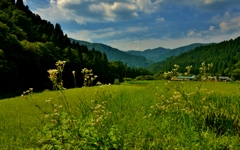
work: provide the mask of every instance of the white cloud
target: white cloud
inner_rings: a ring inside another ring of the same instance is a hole
[[[194,7],[194,9],[195,9],[202,12],[211,12],[209,13],[216,12],[222,12],[224,10],[230,10],[235,7],[235,8],[239,8],[240,2],[239,0],[180,0],[176,2],[176,0],[163,0],[162,3],[164,5],[170,4],[178,7],[185,6]]]
[[[94,4],[89,5],[89,11],[93,12],[91,13],[96,13],[101,14],[103,20],[106,21],[110,21],[127,20],[131,18],[135,18],[136,19],[138,17],[137,8],[136,6],[132,4],[128,4],[119,2],[115,2],[112,4],[100,2],[102,3]]]
[[[215,27],[214,26],[210,26],[209,29],[210,31],[214,31]]]
[[[160,0],[156,0],[152,2],[152,0],[124,0],[120,1],[108,0],[101,1],[97,0],[50,0],[49,4],[51,4],[46,8],[39,8],[33,11],[37,13],[45,19],[50,20],[58,21],[69,20],[73,20],[80,24],[84,24],[88,22],[114,22],[131,20],[139,18],[139,12],[147,13],[151,13],[159,10],[160,6]]]
[[[160,5],[159,5],[162,0],[157,0],[153,1],[149,0],[136,0],[136,3],[140,10],[146,13],[151,13],[157,11],[159,8],[160,10]]]
[[[191,31],[188,32],[187,36],[192,36],[196,33],[195,32],[191,30]]]
[[[228,10],[231,8],[240,6],[240,1],[232,0],[183,0],[176,2],[176,0],[121,0],[116,1],[112,0],[56,0],[50,0],[50,4],[48,8],[40,8],[33,10],[45,19],[49,20],[53,20],[57,22],[65,20],[71,20],[75,21],[80,24],[84,24],[88,22],[114,22],[131,20],[141,18],[140,14],[143,13],[151,14],[166,9],[162,9],[163,7],[173,5],[177,7],[188,6],[201,11],[207,11],[212,12],[225,10],[226,12],[225,16],[229,15]],[[161,17],[156,19],[156,21],[165,21],[165,18]],[[34,3],[30,0],[23,0],[29,3]],[[57,16],[54,14],[58,14]]]
[[[228,33],[238,32],[240,28],[240,12],[229,12],[227,11],[223,14],[219,15],[215,15],[209,22],[215,26],[214,30],[217,31],[226,32],[224,33],[230,32]]]
[[[62,5],[62,6],[71,4],[76,5],[80,4],[81,2],[81,0],[56,0],[58,5]]]
[[[55,0],[50,0],[50,4],[53,5],[57,4],[56,3]]]
[[[221,22],[219,25],[221,30],[224,31],[228,30],[228,27],[226,22]]]
[[[240,17],[238,16],[230,18],[229,18],[224,21],[220,22],[219,25],[220,30],[224,32],[235,32],[239,30],[240,28]]]
[[[162,17],[158,18],[156,18],[156,21],[159,22],[164,22],[166,20]]]
[[[197,36],[201,36],[202,34],[201,33],[197,33],[193,30],[190,30],[187,34],[188,37]]]
[[[225,12],[224,17],[229,18],[230,18],[230,13],[229,12]]]
[[[83,21],[85,20],[80,18],[81,17],[76,17],[75,20],[78,24],[87,24]]]
[[[146,27],[141,27],[135,26],[137,27],[128,27],[125,29],[120,29],[108,28],[93,30],[84,30],[70,31],[66,31],[66,34],[70,37],[81,40],[90,41],[97,41],[106,39],[110,39],[111,40],[117,37],[122,36],[126,36],[130,34],[132,35],[132,34],[145,32],[149,29]]]
[[[214,1],[212,0],[204,0],[204,3],[206,4],[210,4]]]
[[[126,28],[127,29],[123,32],[132,33],[136,32],[147,31],[148,29],[148,27],[130,27]]]

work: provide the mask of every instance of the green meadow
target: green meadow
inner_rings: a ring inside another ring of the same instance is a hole
[[[240,144],[239,117],[240,109],[239,84],[235,82],[202,82],[186,81],[182,82],[178,81],[174,82],[162,81],[132,81],[130,82],[125,82],[120,85],[107,85],[69,89],[61,91],[45,91],[41,93],[33,93],[9,99],[4,99],[0,101],[0,149],[240,149]]]

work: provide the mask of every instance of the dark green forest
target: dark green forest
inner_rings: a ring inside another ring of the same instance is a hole
[[[80,71],[84,68],[92,69],[94,74],[99,75],[95,82],[99,81],[103,83],[113,83],[115,79],[123,80],[124,77],[134,78],[140,75],[147,75],[151,73],[145,69],[137,68],[133,68],[119,61],[109,61],[106,54],[98,51],[93,48],[89,50],[86,46],[75,42],[71,42],[69,38],[62,30],[60,24],[53,25],[51,22],[43,19],[37,14],[32,13],[27,6],[24,5],[23,0],[11,0],[1,0],[0,3],[0,98],[18,95],[29,88],[34,88],[34,91],[41,91],[45,89],[52,89],[52,85],[48,77],[47,70],[56,68],[55,63],[59,60],[63,60],[67,61],[63,74],[64,87],[69,88],[74,87],[72,72],[74,69],[76,73],[77,86],[80,87],[83,85],[83,77]]]
[[[240,78],[240,37],[237,38],[215,44],[210,44],[205,46],[201,46],[194,49],[188,52],[182,53],[181,54],[177,56],[173,56],[169,58],[164,61],[157,63],[154,64],[149,67],[149,70],[155,73],[160,72],[169,71],[173,68],[174,64],[178,64],[180,66],[179,71],[180,72],[186,72],[186,67],[192,65],[192,68],[191,73],[196,75],[199,74],[199,66],[200,68],[202,62],[209,63],[213,63],[213,67],[212,68],[209,72],[210,75],[223,76],[227,76],[231,77],[235,80],[239,80]]]

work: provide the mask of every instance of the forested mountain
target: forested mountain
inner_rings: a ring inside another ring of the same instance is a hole
[[[59,60],[63,60],[67,61],[63,74],[64,87],[69,88],[74,87],[72,72],[74,69],[76,73],[77,86],[83,86],[83,77],[80,71],[84,68],[92,69],[94,74],[98,75],[96,82],[99,81],[103,83],[113,83],[115,78],[122,80],[123,77],[129,77],[134,78],[137,76],[150,74],[148,70],[132,68],[121,62],[108,61],[107,55],[96,50],[90,50],[85,46],[76,43],[72,43],[66,34],[63,33],[60,24],[53,25],[49,21],[41,19],[40,16],[31,12],[28,7],[23,4],[23,0],[16,0],[16,4],[14,0],[1,0],[0,3],[0,98],[8,96],[13,96],[17,94],[20,94],[28,88],[34,88],[34,91],[39,91],[52,88],[52,85],[48,77],[47,69],[56,69],[55,63]]]
[[[109,60],[120,61],[121,61],[133,67],[142,67],[144,68],[149,66],[155,62],[159,62],[164,60],[172,56],[176,56],[184,52],[186,52],[191,50],[202,45],[206,45],[208,44],[204,44],[196,43],[181,47],[173,49],[169,49],[161,47],[160,47],[153,49],[149,49],[142,51],[131,50],[127,51],[123,51],[109,46],[104,44],[86,42],[88,41],[77,40],[70,38],[71,42],[77,42],[81,45],[86,45],[90,50],[94,48],[106,54]]]
[[[213,63],[213,67],[209,73],[213,75],[228,75],[234,77],[234,72],[236,78],[234,79],[238,79],[240,75],[238,72],[240,73],[239,69],[240,67],[240,53],[239,55],[240,49],[240,37],[237,38],[233,40],[233,39],[216,44],[210,44],[205,46],[201,46],[196,48],[195,49],[188,52],[182,53],[181,54],[177,56],[173,56],[169,58],[164,61],[156,63],[150,66],[148,69],[154,73],[166,71],[170,71],[173,67],[174,64],[178,64],[180,66],[179,71],[182,72],[186,72],[186,66],[192,65],[192,69],[191,73],[197,75],[195,74],[199,74],[199,69],[201,65],[202,62],[211,63]]]
[[[185,46],[173,49],[168,49],[160,47],[158,48],[153,49],[149,49],[142,51],[134,51],[136,50],[127,51],[127,53],[135,55],[144,56],[149,60],[156,62],[159,62],[164,60],[172,56],[176,56],[184,52],[186,52],[192,50],[197,47],[204,45],[208,45],[206,44],[195,43],[193,44],[192,44]]]
[[[143,51],[139,51],[133,50],[126,51],[127,53],[140,56],[144,56],[145,57],[149,60],[151,60],[155,62],[159,62],[157,61],[162,58],[160,57],[166,53],[166,52],[170,50],[171,49],[162,48],[164,47],[161,47],[153,49],[148,49]]]
[[[96,49],[100,51],[101,52],[106,54],[109,60],[118,61],[120,61],[127,64],[128,65],[132,67],[140,67],[145,68],[150,65],[153,64],[153,61],[151,61],[145,58],[144,55],[140,56],[132,54],[129,54],[123,51],[119,50],[115,48],[113,48],[107,45],[98,43],[92,43],[84,41],[79,40],[71,39],[72,42],[77,42],[81,45],[86,45],[88,49],[93,50],[91,49]]]

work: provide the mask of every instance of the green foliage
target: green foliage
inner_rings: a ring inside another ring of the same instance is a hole
[[[58,113],[56,109],[54,114],[48,114],[48,123],[45,124],[42,130],[38,133],[40,147],[43,149],[109,149],[113,148],[117,149],[121,147],[120,143],[121,143],[122,139],[121,134],[119,131],[117,126],[113,126],[109,128],[107,127],[100,127],[93,124],[91,120],[85,120],[78,116],[76,119],[76,116],[68,114],[63,112]],[[108,122],[106,115],[102,121],[103,122]]]
[[[113,84],[116,85],[120,85],[120,83],[119,79],[115,79]]]
[[[138,80],[152,80],[156,79],[152,76],[150,75],[146,75],[144,76],[138,76],[132,80],[136,80],[134,81]]]
[[[230,76],[231,76],[231,78],[235,80],[239,80],[240,78],[240,54],[238,51],[231,61],[228,63],[228,68],[225,69],[224,72],[226,74]]]
[[[134,79],[130,78],[123,78],[123,80],[127,82],[128,81],[132,81]]]
[[[228,72],[231,74],[233,70],[235,62],[234,58],[239,51],[240,49],[238,42],[239,44],[240,37],[236,38],[237,39],[222,42],[217,44],[211,44],[203,46],[198,47],[188,52],[182,53],[181,54],[177,56],[173,56],[161,62],[156,63],[147,68],[151,71],[151,72],[156,73],[160,71],[162,72],[170,70],[174,64],[178,64],[180,66],[179,71],[180,72],[184,72],[185,70],[184,66],[192,66],[192,73],[196,75],[200,73],[199,70],[198,66],[200,66],[202,62],[210,63],[210,62],[214,64],[214,65],[209,73],[216,75],[222,76],[225,75],[229,75],[224,72],[225,69],[229,66]]]

